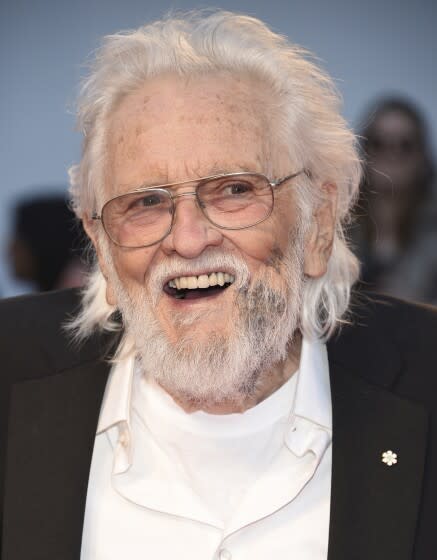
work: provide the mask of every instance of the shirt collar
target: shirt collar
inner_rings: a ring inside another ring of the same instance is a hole
[[[329,372],[329,365],[326,345],[318,340],[311,341],[304,338],[302,343],[302,347],[294,408],[294,416],[303,418],[328,430],[332,431],[332,417],[331,396]]]
[[[120,423],[126,423],[128,430],[130,426],[130,408],[133,380],[135,359],[132,355],[115,363],[111,370],[106,387],[101,409],[97,430],[97,435]]]

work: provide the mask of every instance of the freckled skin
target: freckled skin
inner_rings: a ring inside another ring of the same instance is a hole
[[[213,152],[215,158],[223,153],[222,161],[226,157],[224,143],[229,144],[231,135],[235,136],[233,143],[243,142],[248,143],[253,136],[260,145],[259,154],[255,154],[256,159],[265,162],[267,153],[271,148],[267,146],[266,133],[267,121],[264,116],[262,95],[248,93],[252,98],[252,103],[246,104],[245,84],[235,82],[228,88],[228,84],[223,78],[218,80],[220,103],[215,102],[214,95],[210,93],[212,88],[206,84],[206,80],[199,79],[199,83],[205,82],[204,91],[191,79],[186,96],[171,96],[162,95],[159,87],[153,87],[158,81],[169,82],[172,78],[161,78],[150,81],[147,87],[153,90],[146,95],[143,90],[124,99],[111,119],[108,146],[108,151],[111,155],[109,176],[113,178],[123,161],[128,157],[132,164],[136,161],[143,165],[142,174],[145,178],[165,180],[172,175],[182,175],[177,169],[172,173],[167,167],[179,167],[186,159],[193,160],[193,155],[188,147],[196,148],[196,144],[206,142],[210,145],[205,147],[200,151],[205,152],[209,160]],[[160,138],[165,136],[169,145],[169,152],[166,158],[159,146],[155,142],[155,130]],[[141,136],[149,136],[149,141],[136,138],[132,133],[132,123],[135,122],[134,130],[142,129]],[[139,174],[137,169],[133,169],[131,184],[134,188],[139,182],[132,177]],[[124,139],[119,148],[113,145],[113,137]],[[248,158],[242,157],[238,163],[244,166]],[[149,153],[147,160],[143,157],[146,147]],[[189,129],[193,131],[187,134],[181,128]],[[184,87],[184,82],[179,78],[180,87]],[[149,101],[144,105],[145,95]],[[237,105],[241,107],[241,111],[236,111]],[[186,134],[186,138],[182,141],[182,134]],[[155,155],[161,160],[159,164]],[[185,126],[177,126],[182,122]]]

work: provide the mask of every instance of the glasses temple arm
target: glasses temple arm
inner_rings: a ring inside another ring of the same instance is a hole
[[[310,170],[306,168],[304,168],[299,171],[276,180],[276,181],[271,182],[272,187],[277,187],[281,185],[281,184],[302,174],[305,174],[311,181],[312,177],[312,174]]]

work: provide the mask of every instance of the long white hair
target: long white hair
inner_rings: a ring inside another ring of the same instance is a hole
[[[340,114],[340,97],[330,77],[314,63],[310,54],[269,29],[263,22],[251,17],[223,11],[208,13],[202,11],[176,16],[170,16],[134,30],[107,36],[97,51],[88,76],[83,83],[78,102],[78,124],[84,136],[81,162],[71,167],[70,174],[72,205],[79,219],[102,206],[104,189],[105,146],[108,117],[122,97],[141,87],[151,77],[166,73],[185,76],[226,71],[236,75],[247,74],[254,76],[270,87],[271,96],[266,110],[275,111],[276,135],[289,149],[290,160],[300,168],[310,169],[311,177],[300,180],[297,195],[301,216],[309,220],[322,197],[321,184],[330,181],[338,186],[338,199],[335,235],[327,272],[322,278],[306,280],[302,297],[301,330],[306,337],[328,338],[342,319],[348,307],[351,288],[358,276],[359,266],[345,239],[344,228],[357,195],[361,171],[355,138]],[[88,336],[95,329],[112,329],[116,326],[110,319],[115,309],[105,301],[106,281],[96,265],[83,292],[82,312],[69,324],[79,339]]]

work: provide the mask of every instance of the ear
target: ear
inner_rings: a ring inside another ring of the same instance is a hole
[[[83,226],[96,251],[99,266],[106,282],[106,299],[108,304],[115,307],[117,303],[114,290],[108,272],[108,266],[101,247],[101,243],[98,232],[99,223],[95,220],[91,219],[86,213],[82,220]]]
[[[337,201],[337,188],[335,184],[329,183],[324,183],[321,188],[323,192],[323,200],[313,215],[313,222],[306,239],[304,265],[304,271],[307,276],[315,278],[321,277],[326,273],[329,259],[331,255],[335,228]]]

